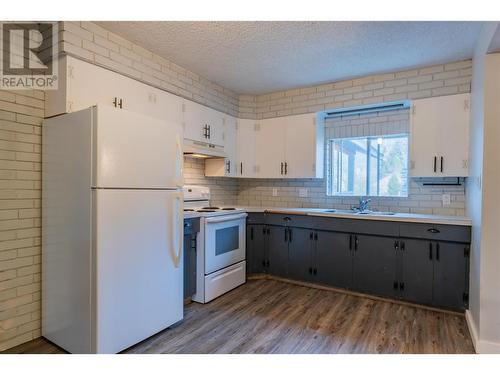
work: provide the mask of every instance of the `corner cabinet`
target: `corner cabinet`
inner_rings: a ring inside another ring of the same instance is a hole
[[[470,94],[463,94],[435,97],[412,101],[411,120],[411,143],[410,176],[415,177],[464,177],[468,176]]]
[[[237,148],[237,138],[238,120],[234,117],[227,115],[223,117],[224,129],[224,152],[226,156],[225,158],[211,158],[205,160],[205,176],[212,177],[237,177],[239,172]]]
[[[182,108],[183,99],[179,97],[96,65],[68,56],[63,56],[59,61],[59,89],[46,91],[45,116],[49,117],[81,110],[98,104],[112,106],[143,114],[181,125],[183,117]]]

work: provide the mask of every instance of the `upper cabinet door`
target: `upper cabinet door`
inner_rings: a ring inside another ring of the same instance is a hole
[[[205,107],[206,118],[206,122],[208,126],[208,143],[214,144],[218,146],[223,146],[223,148],[225,144],[224,139],[224,121],[226,115],[222,113],[207,107]]]
[[[205,107],[197,103],[188,100],[184,100],[184,138],[196,141],[204,142],[208,142],[208,130],[205,112]]]
[[[224,150],[227,156],[225,160],[225,175],[228,176],[233,177],[237,175],[237,119],[231,116],[226,116],[224,123],[224,141],[225,145]]]
[[[256,120],[246,119],[238,119],[237,140],[237,158],[236,173],[237,177],[256,177],[256,133],[255,129],[256,125]]]
[[[410,175],[414,177],[468,177],[469,121],[470,93],[446,96],[422,99],[413,101],[411,116],[411,152]]]
[[[285,178],[316,178],[316,115],[312,113],[301,115],[283,117],[285,132],[285,157],[286,169]]]
[[[257,123],[256,130],[256,161],[258,178],[284,178],[286,174],[285,159],[285,122],[283,117],[261,120]]]

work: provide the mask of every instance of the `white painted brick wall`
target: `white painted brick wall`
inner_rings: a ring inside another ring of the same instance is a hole
[[[40,336],[40,310],[41,216],[40,208],[41,204],[41,122],[43,117],[44,93],[37,91],[0,91],[0,351]]]
[[[463,60],[465,61],[454,62],[416,69],[370,76],[315,86],[282,91],[261,95],[239,95],[239,118],[257,119],[277,117],[292,114],[300,114],[342,107],[405,99],[412,99],[469,92],[472,70],[472,60]]]

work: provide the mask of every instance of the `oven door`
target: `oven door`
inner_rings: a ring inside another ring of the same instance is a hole
[[[246,244],[246,213],[240,213],[238,214],[217,216],[205,218],[205,273],[206,275],[226,267],[245,260]]]

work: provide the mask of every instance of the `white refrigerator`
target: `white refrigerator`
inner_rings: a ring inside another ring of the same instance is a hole
[[[181,124],[169,123],[140,114],[107,106],[98,106],[48,119],[43,122],[42,175],[42,335],[65,350],[74,353],[118,353],[183,319],[183,218],[182,171],[183,161]]]

